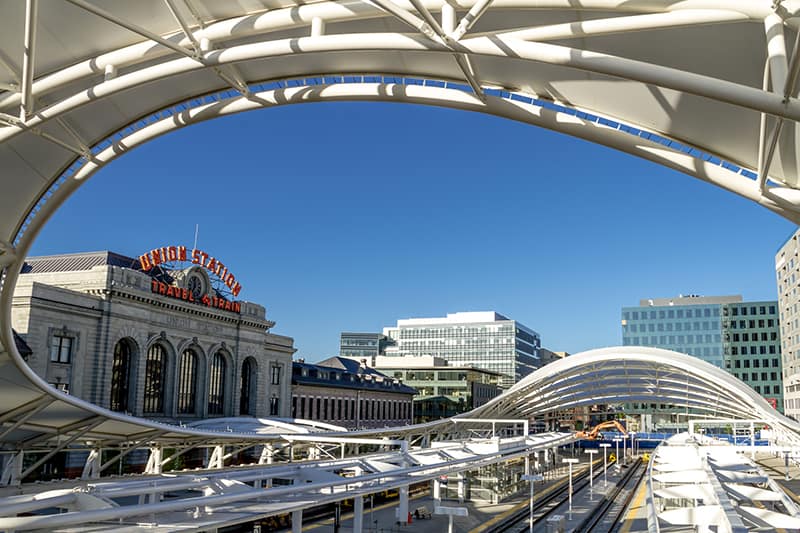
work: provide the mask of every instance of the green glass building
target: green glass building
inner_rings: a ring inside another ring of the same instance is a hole
[[[641,300],[639,306],[622,308],[622,326],[623,346],[651,346],[689,354],[726,370],[749,385],[779,411],[783,411],[779,321],[777,301],[743,302],[741,296],[710,296],[682,295],[676,298]]]

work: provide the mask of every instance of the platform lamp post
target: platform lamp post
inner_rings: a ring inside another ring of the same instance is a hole
[[[627,445],[628,435],[623,435],[622,437],[623,449],[623,465],[627,465]]]
[[[590,467],[590,491],[593,490],[593,465],[594,457],[598,452],[598,450],[594,449],[589,449],[591,450],[586,450],[586,453],[590,455],[589,465]]]
[[[569,507],[570,519],[572,514],[572,506],[573,484],[573,470],[572,465],[580,462],[578,458],[564,458],[561,463],[567,463],[569,468]]]
[[[543,481],[544,477],[540,474],[526,474],[522,476],[522,480],[529,482],[530,491],[529,512],[529,533],[533,533],[534,522],[533,518],[534,500],[534,483],[537,481]]]
[[[603,465],[604,487],[607,487],[607,450],[610,446],[610,443],[602,443],[598,445],[603,449],[603,457],[604,461]]]
[[[620,438],[614,438],[613,441],[615,444],[615,462],[617,469],[618,472],[621,471],[619,454],[618,450],[619,444],[621,440]]]
[[[460,516],[464,517],[468,516],[468,508],[464,507],[451,507],[435,506],[434,510],[434,514],[444,515],[448,515],[449,519],[448,526],[448,533],[455,533],[453,518],[455,516]]]

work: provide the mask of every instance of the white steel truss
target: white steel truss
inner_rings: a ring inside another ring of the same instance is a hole
[[[9,312],[16,278],[33,240],[54,211],[94,173],[137,146],[185,126],[229,114],[289,104],[324,101],[393,101],[444,107],[491,114],[569,134],[659,163],[750,199],[793,221],[800,222],[800,167],[796,143],[800,106],[797,96],[799,0],[441,0],[327,0],[298,3],[290,0],[240,3],[193,0],[144,0],[106,6],[84,0],[4,3],[0,26],[0,369],[0,440],[8,449],[6,482],[21,479],[21,446],[46,454],[65,443],[93,450],[117,446],[123,454],[136,447],[253,446],[287,441],[281,436],[166,426],[114,413],[53,390],[29,369],[14,347]],[[774,413],[748,389],[722,372],[714,373],[695,360],[640,349],[591,352],[560,366],[561,376],[537,375],[470,416],[528,416],[549,410],[603,400],[640,401],[655,394],[670,402],[725,417],[770,418],[785,440],[796,439],[797,424]],[[441,423],[371,432],[418,443],[461,431],[461,424]],[[589,399],[584,373],[608,382],[603,394]],[[84,475],[91,478],[114,462],[95,454]],[[214,460],[224,465],[225,449]],[[168,457],[152,463],[156,471]]]

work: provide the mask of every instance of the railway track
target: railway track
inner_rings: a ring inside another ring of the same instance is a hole
[[[633,465],[618,482],[612,491],[605,495],[599,504],[586,518],[583,522],[573,530],[577,533],[610,533],[616,529],[623,517],[637,488],[641,482],[646,470],[645,465],[638,458]]]
[[[641,480],[644,473],[644,467],[639,459],[627,469],[610,493],[599,502],[597,507],[575,531],[585,532],[612,531],[622,518],[636,487]],[[568,482],[564,481],[552,490],[535,498],[533,512],[534,529],[543,530],[544,522],[551,516],[568,500]],[[530,508],[525,506],[509,516],[485,529],[482,533],[523,533],[529,530]],[[589,485],[589,473],[585,470],[573,477],[573,495],[585,490]],[[602,478],[602,470],[595,472],[594,479]],[[603,520],[610,515],[611,520]]]

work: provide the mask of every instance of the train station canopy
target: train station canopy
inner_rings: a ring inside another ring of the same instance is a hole
[[[738,194],[796,222],[800,221],[800,170],[796,141],[800,111],[797,89],[799,0],[380,0],[296,1],[124,0],[28,0],[2,3],[0,22],[0,340],[0,416],[2,441],[38,443],[86,438],[103,440],[202,437],[204,431],[170,428],[108,412],[52,390],[24,364],[15,346],[10,325],[11,300],[16,277],[35,236],[57,208],[98,170],[137,146],[194,123],[236,113],[281,105],[328,101],[405,102],[485,113],[565,133],[661,164]],[[691,376],[695,394],[684,398],[731,414],[764,408],[733,383],[714,400],[703,395],[691,365],[661,359]],[[464,162],[492,156],[481,152],[481,131],[450,132],[445,125],[419,124],[462,139]],[[311,154],[321,139],[298,139]],[[629,367],[647,354],[641,353],[624,360]],[[182,157],[217,157],[207,153],[186,153]],[[537,179],[535,162],[531,161],[531,179]],[[555,397],[541,406],[558,407]],[[616,393],[627,392],[621,382]]]

